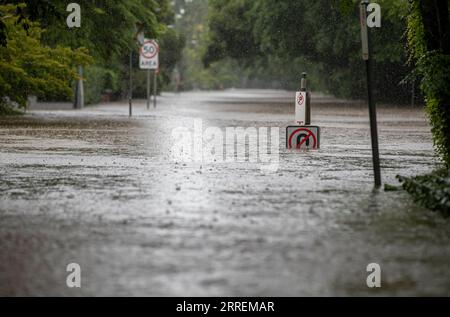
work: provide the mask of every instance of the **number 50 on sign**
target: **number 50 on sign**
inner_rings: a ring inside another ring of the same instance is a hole
[[[146,69],[157,70],[159,67],[159,50],[160,50],[159,46],[155,40],[145,40],[145,41],[140,50],[140,68],[142,69]]]

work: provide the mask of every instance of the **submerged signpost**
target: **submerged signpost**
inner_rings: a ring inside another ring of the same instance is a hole
[[[376,105],[374,101],[372,89],[372,70],[371,65],[370,42],[370,33],[367,22],[367,12],[369,4],[369,0],[363,0],[360,5],[360,21],[361,27],[362,49],[363,60],[365,61],[367,77],[367,82],[368,102],[370,119],[371,139],[372,147],[373,165],[374,173],[375,187],[380,188],[382,183],[381,178],[379,150],[378,137],[377,120]]]
[[[288,149],[305,150],[316,150],[320,148],[320,127],[316,126],[311,126],[311,97],[310,93],[307,89],[307,74],[303,73],[302,75],[300,92],[299,90],[296,94],[295,103],[295,123],[298,125],[292,126],[288,126],[286,129],[286,146]]]

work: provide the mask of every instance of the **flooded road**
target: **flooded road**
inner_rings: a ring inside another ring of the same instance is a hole
[[[133,119],[128,118],[128,105],[121,103],[91,107],[78,111],[33,111],[22,117],[0,119],[0,295],[127,296],[281,296],[375,295],[450,295],[450,221],[416,206],[405,192],[373,191],[368,111],[364,106],[313,95],[313,123],[322,127],[321,149],[316,152],[301,153],[285,150],[285,127],[293,122],[293,94],[280,91],[232,90],[223,92],[167,94],[160,98],[158,108],[146,110],[144,101],[135,104]],[[252,163],[180,162],[174,160],[172,130],[178,127],[191,127],[194,119],[202,119],[203,127],[280,127],[280,153],[278,170],[269,172]],[[392,107],[379,107],[380,148],[384,183],[396,184],[395,175],[415,175],[430,172],[437,163],[433,153],[431,135],[423,111]],[[82,288],[70,290],[66,285],[68,263],[79,263],[82,271]],[[380,264],[382,271],[382,288],[368,289],[366,266],[372,262]]]

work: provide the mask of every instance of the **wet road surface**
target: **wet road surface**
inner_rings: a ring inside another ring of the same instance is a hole
[[[252,296],[367,295],[450,295],[450,222],[438,214],[431,213],[415,205],[405,192],[374,191],[367,109],[363,106],[335,100],[319,95],[313,95],[313,123],[322,126],[321,150],[316,152],[301,153],[284,150],[285,128],[293,119],[292,93],[277,91],[249,91],[232,90],[223,92],[164,94],[157,109],[146,110],[144,100],[135,106],[133,119],[128,118],[128,105],[120,103],[90,107],[80,111],[34,111],[22,117],[0,119],[0,295],[127,296]],[[177,162],[173,159],[171,130],[181,126],[191,127],[194,119],[203,119],[203,127],[280,127],[280,153],[278,170],[269,172],[252,163]],[[433,153],[431,135],[422,111],[395,107],[379,107],[380,145],[384,182],[396,184],[395,175],[415,175],[431,171],[437,163]],[[66,265],[73,262],[80,263],[82,272],[82,288],[70,290],[66,285]],[[370,290],[366,284],[366,266],[374,261],[382,267],[382,288]]]

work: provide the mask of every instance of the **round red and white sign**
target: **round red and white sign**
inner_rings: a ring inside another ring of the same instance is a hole
[[[287,145],[288,149],[300,149],[304,147],[308,148],[317,149],[318,147],[318,141],[316,135],[310,129],[306,128],[299,128],[293,131],[292,131],[290,135],[288,135],[288,140]]]
[[[154,41],[146,41],[142,47],[141,48],[140,54],[145,58],[147,59],[151,59],[155,57],[159,52],[159,45]]]
[[[303,105],[304,101],[304,98],[303,94],[299,94],[299,97],[298,95],[297,101],[298,105]]]

